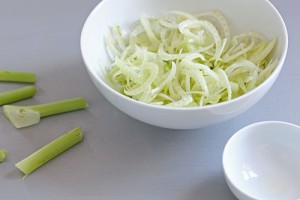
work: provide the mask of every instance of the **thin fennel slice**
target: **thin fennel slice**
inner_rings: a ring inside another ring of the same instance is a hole
[[[25,99],[29,98],[35,95],[36,91],[36,88],[33,86],[26,86],[24,87],[18,88],[16,89],[3,92],[0,92],[0,106],[3,105],[8,104],[19,101]]]
[[[82,130],[78,127],[77,127],[68,132],[49,143],[24,159],[14,165],[18,168],[18,169],[24,173],[25,177],[32,173],[32,172],[60,154],[62,153],[76,144],[82,141],[83,137]]]
[[[227,18],[219,11],[214,10],[194,15],[183,11],[170,11],[159,16],[143,16],[133,25],[131,30],[127,33],[121,29],[119,25],[113,27],[107,37],[107,48],[112,59],[112,63],[107,72],[108,82],[113,83],[113,88],[117,88],[122,94],[139,101],[154,105],[162,105],[176,107],[185,107],[206,106],[234,99],[256,88],[270,76],[278,63],[278,59],[273,57],[277,42],[277,38],[268,39],[264,34],[254,32],[240,33],[236,35],[232,35]]]
[[[25,106],[7,105],[3,106],[3,112],[4,114],[7,118],[16,128],[20,128],[30,126],[36,124],[40,122],[40,118],[49,116],[63,113],[88,108],[88,104],[84,98],[72,98],[74,99],[70,99],[59,101],[44,104],[29,106]]]

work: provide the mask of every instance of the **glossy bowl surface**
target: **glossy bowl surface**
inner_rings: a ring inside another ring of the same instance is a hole
[[[240,130],[232,136],[225,147],[223,154],[223,166],[226,180],[230,189],[236,196],[239,200],[252,200],[256,199],[275,200],[299,199],[300,195],[299,184],[300,186],[300,147],[299,143],[300,139],[300,127],[290,123],[274,121],[267,121],[250,125]]]

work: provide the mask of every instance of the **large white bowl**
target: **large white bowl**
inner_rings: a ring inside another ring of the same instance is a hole
[[[124,1],[116,0],[103,0],[92,12],[87,19],[84,25],[81,37],[81,48],[83,59],[86,65],[88,73],[96,86],[103,95],[117,108],[132,117],[146,123],[161,127],[176,129],[192,129],[199,128],[230,119],[245,111],[258,102],[269,90],[277,78],[282,68],[286,56],[288,45],[288,40],[287,31],[284,22],[276,8],[268,0],[197,0],[128,0]],[[276,55],[280,60],[277,67],[269,78],[257,88],[242,96],[231,101],[200,108],[172,108],[145,104],[129,98],[119,93],[110,87],[104,77],[99,63],[109,65],[109,58],[106,51],[104,39],[108,32],[109,26],[119,24],[125,27],[138,19],[142,14],[151,15],[158,15],[170,10],[181,10],[193,13],[199,13],[214,9],[219,9],[230,21],[230,25],[233,32],[240,33],[250,31],[254,31],[262,33],[270,37],[278,37],[278,43]]]

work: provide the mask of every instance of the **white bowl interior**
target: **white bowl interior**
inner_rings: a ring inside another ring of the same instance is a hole
[[[223,160],[224,169],[228,184],[235,195],[241,199],[262,199],[266,200],[281,199],[300,199],[300,193],[299,187],[300,183],[300,147],[299,143],[300,139],[300,127],[295,125],[282,122],[261,122],[244,128],[237,132],[229,141],[224,149]]]
[[[274,7],[266,0],[213,0],[207,1],[201,0],[197,1],[193,0],[132,0],[121,1],[117,0],[103,0],[92,12],[86,21],[82,31],[81,40],[81,48],[83,59],[87,67],[88,72],[91,78],[99,90],[112,104],[125,113],[134,118],[153,125],[166,128],[185,129],[190,129],[199,128],[227,120],[234,117],[248,109],[264,96],[274,83],[282,67],[286,55],[288,42],[287,33],[284,23],[280,15]],[[263,33],[270,38],[277,37],[278,39],[277,51],[275,56],[280,59],[278,66],[270,77],[262,84],[248,93],[240,97],[227,102],[201,108],[189,108],[185,109],[156,106],[139,102],[125,96],[112,89],[104,75],[105,69],[110,67],[110,60],[105,47],[105,37],[109,31],[109,27],[115,25],[119,25],[123,28],[128,29],[129,25],[138,20],[141,15],[158,15],[170,10],[180,10],[189,12],[195,14],[215,9],[220,10],[228,20],[233,34],[242,33],[252,31]]]
[[[276,57],[283,57],[287,41],[284,41],[287,37],[284,27],[285,27],[277,10],[266,0],[254,0],[250,1],[246,0],[231,0],[227,1],[219,0],[202,1],[186,0],[185,1],[179,0],[129,0],[125,1],[113,0],[104,0],[94,9],[86,23],[82,35],[82,51],[84,59],[88,68],[92,74],[98,77],[101,77],[102,81],[106,82],[100,67],[105,68],[109,67],[110,60],[105,47],[104,37],[108,34],[109,27],[116,25],[121,25],[122,28],[128,29],[130,24],[138,20],[141,15],[158,15],[170,10],[180,10],[195,13],[194,14],[216,9],[221,11],[229,21],[232,32],[234,34],[242,33],[250,31],[254,31],[262,33],[266,35],[270,38],[278,36],[279,40]]]

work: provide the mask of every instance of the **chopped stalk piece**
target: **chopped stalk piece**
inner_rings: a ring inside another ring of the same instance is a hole
[[[40,118],[58,114],[77,110],[81,109],[85,109],[88,108],[88,104],[84,98],[72,98],[74,99],[70,99],[59,101],[53,102],[45,104],[30,106],[19,106],[7,105],[3,106],[3,113],[16,128],[20,128],[32,125],[39,123],[40,119]]]
[[[10,82],[14,82],[31,83],[35,83],[36,81],[36,75],[34,73],[26,72],[21,72],[13,71],[3,70],[5,71],[0,71],[0,81]]]
[[[0,162],[1,162],[5,161],[8,153],[5,149],[0,149]]]
[[[3,92],[0,93],[0,106],[3,105],[15,102],[28,98],[33,97],[36,92],[36,88],[33,86],[26,86],[24,87],[23,87],[16,89]]]
[[[38,150],[21,161],[15,164],[16,167],[25,174],[25,177],[32,173],[32,172],[46,163],[57,156],[76,144],[82,141],[83,136],[82,131],[78,126],[77,128],[73,129],[70,131],[59,137],[43,147]]]

